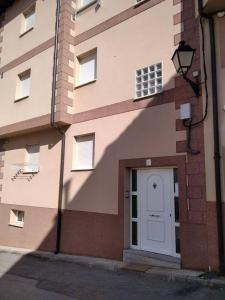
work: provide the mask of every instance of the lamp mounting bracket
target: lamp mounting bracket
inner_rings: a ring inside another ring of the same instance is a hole
[[[185,81],[189,83],[197,98],[198,97],[200,96],[200,86],[198,80],[198,78],[196,78],[196,82],[193,81],[186,76],[186,74],[185,74],[182,76]]]

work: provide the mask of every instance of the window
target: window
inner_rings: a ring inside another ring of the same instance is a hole
[[[91,6],[95,4],[96,4],[95,10],[97,11],[100,8],[101,4],[101,0],[79,0],[78,3],[78,8],[75,13],[74,17],[74,21],[77,18],[78,14],[84,11]]]
[[[162,63],[156,63],[158,64],[151,65],[143,68],[136,71],[136,92],[135,98],[140,98],[148,96],[153,95],[162,91],[163,87]]]
[[[88,135],[75,137],[75,147],[73,163],[73,169],[76,170],[86,170],[93,169],[94,165],[94,152],[95,136],[94,134],[90,134]]]
[[[35,5],[33,5],[30,7],[23,13],[22,18],[22,24],[21,33],[22,35],[27,32],[31,30],[34,26],[35,20]]]
[[[12,209],[10,212],[10,220],[9,224],[13,226],[20,227],[24,227],[24,211],[23,211]]]
[[[176,249],[175,251],[178,256],[179,256],[181,251],[180,246],[180,223],[179,206],[179,193],[178,176],[178,171],[177,169],[173,169],[174,181],[174,200],[175,216],[174,214],[175,220],[175,241]]]
[[[140,215],[138,199],[137,186],[137,171],[136,169],[132,169],[131,172],[131,193],[130,197],[131,203],[130,208],[131,224],[131,231],[130,236],[131,244],[131,248],[138,248],[140,241],[139,243],[140,237],[139,231],[140,225],[140,220],[139,222]]]
[[[25,166],[23,170],[23,173],[37,173],[39,170],[39,162],[40,150],[40,146],[38,145],[30,145],[26,147],[25,164]]]
[[[79,69],[78,80],[77,85],[82,85],[92,81],[96,80],[96,70],[97,54],[96,49],[95,51],[83,56],[78,57]]]
[[[136,0],[136,4],[137,4],[144,1],[145,0]]]
[[[80,0],[80,4],[81,8],[83,6],[89,5],[88,4],[94,1],[92,0]]]
[[[18,75],[17,86],[16,96],[16,100],[20,100],[25,98],[28,97],[29,97],[30,91],[30,85],[31,71],[29,70],[26,71]]]

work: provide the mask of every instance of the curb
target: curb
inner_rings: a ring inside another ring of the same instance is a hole
[[[53,261],[57,261],[70,262],[78,264],[87,266],[91,268],[104,269],[102,270],[116,271],[122,268],[123,267],[123,263],[122,261],[118,261],[107,259],[99,258],[84,256],[79,256],[64,254],[55,254],[51,252],[39,251],[32,251],[28,249],[8,247],[0,246],[0,253],[7,253],[20,255],[21,257],[26,256],[30,256],[37,257],[50,260]]]
[[[225,277],[220,277],[212,279],[202,279],[198,277],[204,272],[202,272],[189,270],[176,270],[153,267],[146,272],[146,274],[151,275],[158,276],[165,279],[169,281],[176,281],[194,283],[212,288],[221,288],[225,289]]]

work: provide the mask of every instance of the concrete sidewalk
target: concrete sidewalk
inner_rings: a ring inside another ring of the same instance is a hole
[[[147,300],[151,299],[156,300],[194,300],[225,300],[225,288],[219,288],[213,289],[198,283],[200,279],[194,278],[198,275],[188,271],[186,275],[182,272],[180,277],[174,270],[159,269],[133,265],[124,266],[119,262],[115,262],[90,258],[79,258],[67,256],[57,256],[47,253],[27,253],[23,248],[23,254],[14,248],[9,251],[5,249],[0,254],[0,300],[40,300],[68,300],[72,299],[77,300]]]
[[[217,288],[225,288],[225,277],[217,276],[211,276],[216,278],[207,279],[203,279],[199,277],[204,273],[199,271],[189,270],[179,269],[181,270],[156,267],[152,267],[147,265],[143,265],[125,264],[120,261],[98,258],[91,257],[79,256],[60,254],[55,255],[54,253],[38,251],[33,251],[26,249],[0,246],[0,253],[9,253],[16,254],[21,258],[28,255],[41,258],[48,259],[52,261],[72,262],[78,264],[86,266],[93,268],[112,271],[124,270],[131,271],[140,272],[151,275],[157,276],[160,278],[165,279],[169,281],[179,281],[196,283],[205,286]]]

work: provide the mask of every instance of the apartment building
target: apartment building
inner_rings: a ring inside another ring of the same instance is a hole
[[[0,0],[0,144],[0,245],[53,252],[135,261],[148,260],[189,269],[218,270],[221,262],[221,250],[218,205],[214,172],[212,92],[210,75],[208,84],[209,98],[205,94],[203,46],[199,21],[198,4],[193,0],[35,0],[8,1]],[[182,39],[196,49],[194,59],[188,74],[193,83],[198,75],[200,83],[200,96],[196,95],[188,82],[176,73],[171,57]],[[191,104],[193,120],[200,124],[187,129],[181,119],[181,112],[186,113],[187,103]],[[223,35],[225,30],[224,17],[220,17],[216,39],[224,51]],[[222,81],[224,77],[223,55],[221,53],[220,77],[220,105],[224,104],[224,87]],[[208,66],[210,65],[210,45],[206,44]],[[202,121],[207,99],[209,110],[207,117]],[[210,4],[205,1],[201,9],[208,9]],[[206,21],[203,26],[206,33],[207,27]]]

